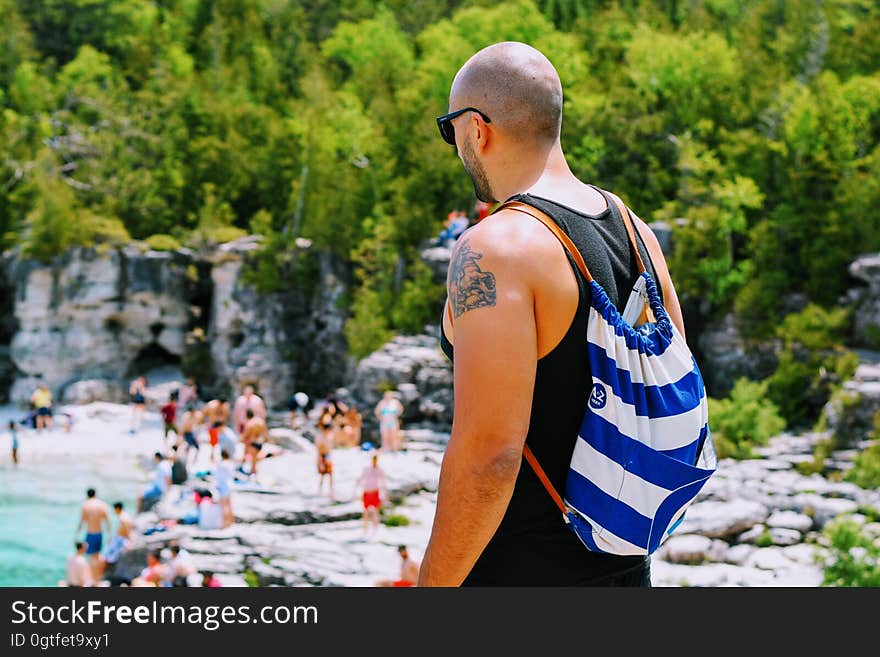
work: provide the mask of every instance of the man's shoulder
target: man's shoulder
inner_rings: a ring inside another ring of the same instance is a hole
[[[546,255],[558,248],[558,242],[551,232],[539,221],[514,209],[503,209],[465,231],[459,238],[452,256],[453,260],[463,258],[475,253],[485,258],[489,258],[495,261],[509,263],[516,268],[527,267],[531,264],[540,263],[542,255]]]

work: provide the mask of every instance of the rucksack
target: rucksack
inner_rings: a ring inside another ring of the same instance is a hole
[[[590,551],[622,555],[648,555],[654,552],[682,521],[688,508],[718,466],[709,426],[707,397],[700,370],[682,334],[672,322],[659,296],[656,283],[646,270],[637,247],[632,219],[623,203],[615,195],[605,192],[614,202],[623,219],[639,272],[635,293],[644,289],[643,304],[654,316],[636,328],[624,319],[601,286],[593,279],[577,247],[549,216],[528,204],[513,200],[497,208],[516,210],[540,220],[556,236],[574,260],[592,290],[587,335],[592,387],[572,454],[563,496],[559,494],[526,444],[524,456],[560,510],[567,525]]]

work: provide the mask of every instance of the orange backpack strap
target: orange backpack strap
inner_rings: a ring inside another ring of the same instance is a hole
[[[538,462],[528,445],[525,445],[523,452],[525,458],[557,506],[564,515],[567,515],[567,509],[562,498],[557,491]]]

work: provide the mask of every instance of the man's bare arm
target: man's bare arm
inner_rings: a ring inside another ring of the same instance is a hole
[[[537,358],[536,332],[533,294],[525,279],[522,255],[504,239],[470,231],[457,248],[451,263],[447,286],[454,317],[455,360],[454,365],[455,408],[452,431],[441,469],[437,505],[432,533],[420,571],[419,586],[459,586],[495,532],[508,505],[521,464],[523,446],[528,429]]]

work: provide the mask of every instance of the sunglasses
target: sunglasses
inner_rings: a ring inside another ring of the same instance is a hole
[[[455,118],[466,112],[471,111],[475,112],[487,123],[491,123],[490,118],[476,108],[470,107],[466,107],[447,114],[436,119],[440,133],[444,141],[449,144],[454,146],[456,145],[454,127],[451,122]]]

